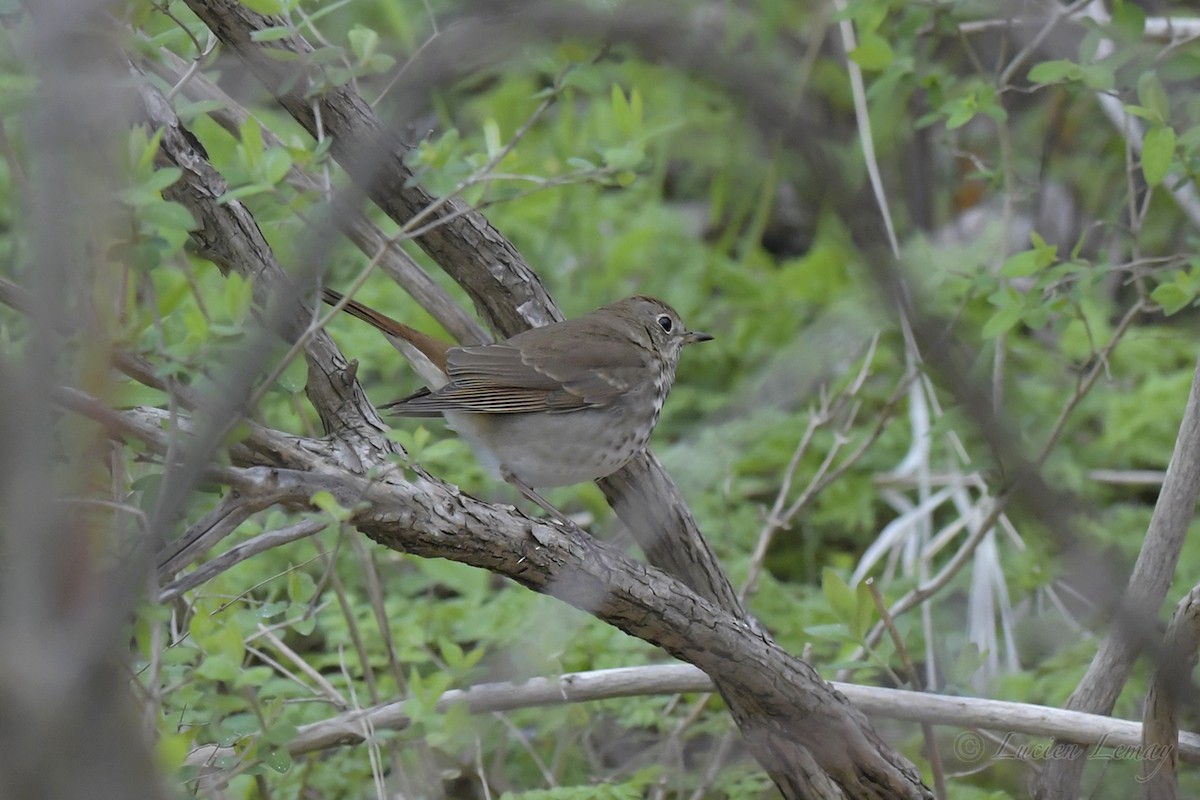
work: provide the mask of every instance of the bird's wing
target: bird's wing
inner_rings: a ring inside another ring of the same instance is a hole
[[[450,349],[446,366],[451,382],[436,391],[419,393],[389,406],[388,410],[401,415],[416,416],[434,415],[446,411],[504,414],[546,411],[562,412],[607,406],[636,387],[641,380],[653,379],[649,369],[649,354],[605,330],[591,331],[586,344],[578,344],[578,337],[562,336],[562,325],[530,330],[502,343]]]

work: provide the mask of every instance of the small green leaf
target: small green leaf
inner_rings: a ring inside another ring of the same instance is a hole
[[[1169,100],[1162,84],[1154,72],[1146,72],[1138,79],[1137,93],[1139,104],[1151,113],[1149,119],[1159,125],[1164,125],[1169,118]]]
[[[361,25],[355,25],[347,34],[351,49],[360,63],[365,63],[373,56],[377,49],[380,39],[379,34],[374,30]]]
[[[242,4],[248,8],[260,14],[269,15],[278,14],[282,12],[284,7],[282,0],[242,0]]]
[[[163,229],[187,231],[194,230],[198,227],[190,211],[178,203],[164,201],[142,207],[140,214],[142,221],[159,227]]]
[[[288,573],[287,590],[288,596],[291,601],[297,603],[309,603],[316,590],[316,584],[314,580],[308,573],[297,570],[293,570]]]
[[[249,117],[241,128],[241,141],[242,151],[247,160],[252,166],[257,164],[263,151],[263,141],[261,127],[253,117]]]
[[[209,680],[222,681],[233,681],[241,671],[241,662],[225,654],[218,654],[211,656],[205,657],[196,671],[197,675]]]
[[[856,605],[853,618],[850,623],[850,634],[858,640],[864,640],[875,618],[876,610],[870,587],[864,580],[856,586]]]
[[[1147,132],[1144,137],[1142,151],[1142,166],[1144,177],[1149,186],[1158,186],[1166,177],[1170,167],[1174,152],[1175,142],[1175,131],[1169,127],[1158,127]]]
[[[1068,80],[1078,80],[1081,76],[1080,66],[1070,61],[1064,60],[1054,60],[1040,63],[1031,68],[1028,73],[1028,78],[1032,83],[1041,84],[1047,84],[1056,83]]]
[[[298,732],[295,725],[278,722],[273,724],[263,732],[262,743],[271,746],[281,746],[289,743],[296,738]]]
[[[610,92],[613,117],[618,129],[627,136],[632,127],[632,117],[629,103],[624,93],[619,85],[614,84]]]
[[[1136,105],[1129,104],[1124,106],[1124,110],[1131,115],[1158,124],[1163,123],[1158,114],[1150,109]]]
[[[1091,64],[1082,68],[1082,76],[1084,85],[1093,90],[1106,91],[1113,88],[1116,81],[1114,72],[1110,67],[1103,64]]]
[[[449,640],[445,640],[440,643],[439,647],[442,658],[448,669],[455,671],[460,670],[464,660],[464,652],[461,646],[454,642]]]
[[[805,634],[815,639],[840,642],[854,645],[859,644],[861,640],[852,636],[849,631],[848,625],[843,623],[809,626],[804,629]]]
[[[161,265],[163,252],[161,248],[153,241],[142,241],[128,249],[128,265],[141,272],[150,273]]]
[[[894,53],[889,43],[876,33],[870,32],[861,34],[858,46],[848,55],[865,71],[881,71],[890,65],[894,60]]]
[[[489,158],[493,158],[501,151],[502,147],[500,131],[499,126],[495,119],[490,117],[483,123],[483,129],[486,151]]]
[[[848,624],[854,619],[856,602],[855,593],[834,569],[827,567],[822,570],[822,588],[826,598],[829,602],[831,609],[837,618],[843,622]]]
[[[273,187],[269,185],[260,183],[255,183],[236,188],[225,193],[218,198],[218,204],[224,204],[239,200],[243,198],[272,191]]]
[[[131,408],[137,406],[162,406],[166,404],[166,395],[161,391],[134,381],[122,381],[109,391],[105,398],[107,404],[115,408]]]
[[[170,167],[157,170],[146,180],[141,183],[139,188],[151,190],[149,191],[159,192],[175,183],[181,177],[183,173],[182,169],[175,167]]]
[[[1035,250],[1027,250],[1010,256],[1001,267],[1000,273],[1003,277],[1012,278],[1026,277],[1033,274],[1039,270],[1038,255]]]
[[[1002,334],[1018,324],[1021,320],[1024,310],[1022,296],[1010,287],[1003,286],[988,297],[988,302],[998,309],[983,327],[982,336],[986,338],[993,338]]]
[[[272,26],[265,28],[256,30],[251,33],[251,40],[255,42],[266,42],[279,40],[291,36],[294,32],[292,28],[288,26]]]
[[[303,392],[307,382],[308,372],[307,362],[300,358],[295,358],[287,365],[277,381],[277,385],[285,392],[293,395]]]
[[[288,772],[291,768],[293,762],[289,752],[285,749],[278,749],[265,752],[260,755],[261,761],[274,771],[282,774]]]
[[[975,116],[977,108],[974,96],[969,96],[949,102],[946,107],[950,112],[945,124],[948,130],[953,130],[964,126]]]
[[[1180,273],[1173,282],[1161,284],[1151,292],[1151,298],[1162,307],[1164,314],[1169,316],[1189,306],[1197,299],[1197,286],[1192,283],[1184,273]]]
[[[607,166],[614,170],[630,170],[638,166],[645,158],[644,150],[635,144],[604,149],[602,155]]]
[[[1112,22],[1114,27],[1131,42],[1135,42],[1141,39],[1145,28],[1146,18],[1145,11],[1135,3],[1128,0],[1114,0],[1112,11]]]
[[[263,180],[266,184],[273,186],[281,182],[293,165],[293,159],[287,151],[281,148],[275,148],[264,153],[260,167]]]
[[[151,169],[164,133],[161,129],[156,131],[146,140],[144,131],[139,129],[134,133],[130,144],[134,151],[135,168],[140,172]]]
[[[349,510],[342,506],[330,492],[322,490],[315,493],[310,500],[312,504],[329,515],[336,520],[343,520],[349,518]]]

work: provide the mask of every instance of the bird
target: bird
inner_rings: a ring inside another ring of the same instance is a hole
[[[378,329],[409,357],[428,387],[380,407],[383,412],[405,417],[444,417],[448,425],[467,440],[484,466],[560,521],[574,525],[536,491],[597,480],[614,473],[645,449],[674,381],[681,352],[686,345],[712,340],[712,335],[687,329],[678,313],[664,301],[648,296],[628,297],[575,318],[530,329],[496,343],[455,347],[326,287],[321,298]]]

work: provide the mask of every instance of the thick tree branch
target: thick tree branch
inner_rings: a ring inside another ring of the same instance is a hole
[[[255,469],[241,478],[231,473],[230,483],[244,492],[268,490],[288,506],[301,508],[316,491],[330,492],[345,508],[363,508],[351,519],[358,528],[386,546],[426,557],[446,558],[502,574],[534,590],[557,597],[638,638],[658,646],[714,676],[723,695],[747,715],[743,727],[758,757],[767,752],[779,760],[768,767],[782,777],[795,797],[813,794],[794,774],[804,763],[823,771],[844,796],[925,797],[927,792],[913,786],[917,776],[888,755],[863,716],[841,695],[829,689],[810,666],[780,649],[749,625],[710,603],[670,576],[635,561],[611,546],[584,543],[553,525],[529,519],[512,510],[481,503],[436,480],[421,476],[410,482],[393,473],[373,480],[331,469],[321,473]]]

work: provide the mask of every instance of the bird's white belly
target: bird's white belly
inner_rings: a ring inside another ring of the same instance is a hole
[[[493,415],[447,412],[445,416],[448,424],[471,444],[482,464],[494,474],[504,479],[506,472],[532,488],[551,488],[593,481],[616,471],[644,448],[654,421],[648,418],[641,426],[617,425],[610,411],[591,409],[560,414],[527,414]]]

